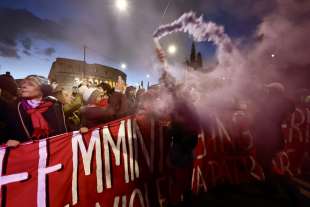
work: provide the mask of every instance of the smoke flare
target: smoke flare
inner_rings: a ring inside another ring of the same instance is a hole
[[[161,25],[153,34],[153,38],[158,40],[170,34],[178,32],[182,32],[187,33],[193,37],[195,41],[199,42],[206,41],[211,41],[219,47],[219,49],[222,49],[231,54],[233,48],[234,48],[231,40],[225,32],[223,27],[218,25],[213,22],[203,22],[203,16],[198,17],[193,11],[184,14],[178,19],[169,24]]]

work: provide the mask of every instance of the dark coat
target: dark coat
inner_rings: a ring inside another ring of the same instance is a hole
[[[127,97],[123,94],[119,92],[114,92],[110,95],[108,103],[109,102],[108,108],[110,108],[110,110],[114,112],[114,117],[112,118],[117,119],[126,116],[128,112],[128,108]]]
[[[2,97],[0,97],[0,144],[2,144],[6,142],[9,136],[9,135],[8,116],[9,118],[8,108],[10,104]]]
[[[115,113],[113,109],[114,108],[109,107],[103,108],[104,107],[94,106],[95,107],[89,106],[84,106],[80,108],[81,120],[81,125],[82,127],[93,128],[101,124],[107,123],[108,122],[114,120],[114,117]]]
[[[254,124],[255,122],[254,130],[256,153],[258,162],[259,162],[268,174],[271,169],[271,161],[274,156],[278,152],[283,149],[284,145],[284,141],[282,132],[281,127],[282,123],[290,113],[291,114],[295,109],[294,103],[292,102],[281,94],[275,93],[270,94],[263,98],[266,102],[259,104],[259,111],[255,117]]]
[[[11,130],[9,138],[23,142],[27,141],[32,139],[32,134],[34,130],[32,124],[31,118],[29,114],[23,108],[20,101],[15,108],[11,109],[9,120]],[[48,123],[49,127],[52,130],[48,136],[53,136],[67,132],[62,104],[52,97],[47,97],[46,100],[51,101],[53,104],[47,111],[43,113],[43,117],[45,118]],[[44,138],[46,137],[41,137]]]
[[[169,154],[170,160],[172,165],[176,167],[183,167],[191,164],[193,160],[193,150],[197,143],[198,139],[198,135],[200,131],[200,124],[198,115],[196,111],[192,105],[190,105],[184,100],[175,96],[174,110],[171,114],[171,121],[170,125],[168,129],[168,134],[171,139],[171,146]]]
[[[128,108],[127,113],[128,115],[132,115],[132,114],[136,113],[137,107],[137,105],[135,97],[130,96],[128,97],[127,95],[127,106]]]
[[[81,126],[83,127],[92,128],[97,126],[117,119],[126,116],[128,111],[127,100],[126,96],[123,94],[118,92],[114,92],[109,96],[108,106],[104,108],[97,106],[85,106],[80,109],[81,117]]]
[[[79,130],[81,122],[80,117],[80,109],[82,105],[83,102],[82,97],[78,96],[76,96],[72,102],[68,104],[64,104],[63,108],[65,116],[66,122],[67,127],[68,131],[72,131]]]

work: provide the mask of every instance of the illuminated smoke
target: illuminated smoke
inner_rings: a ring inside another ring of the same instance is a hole
[[[189,72],[185,78],[185,83],[183,83],[184,90],[189,91],[191,97],[189,97],[194,103],[203,102],[209,98],[203,98],[208,91],[208,95],[216,91],[218,94],[218,90],[222,90],[232,82],[228,82],[238,78],[238,70],[244,62],[244,60],[228,35],[224,32],[224,27],[212,22],[204,22],[203,16],[198,17],[194,12],[189,12],[184,14],[178,19],[169,24],[162,25],[154,32],[153,37],[157,43],[162,38],[168,35],[178,32],[183,32],[189,34],[196,42],[207,41],[213,42],[217,46],[216,55],[217,63],[213,72],[206,74],[200,72],[194,71]],[[176,77],[181,68],[175,70],[176,66],[170,66],[169,71]]]
[[[167,35],[177,32],[182,32],[187,33],[193,37],[195,41],[199,42],[204,41],[211,41],[213,42],[222,49],[223,49],[227,52],[231,52],[233,46],[229,37],[225,33],[223,27],[216,24],[212,22],[203,22],[203,16],[198,17],[194,12],[190,12],[183,14],[180,18],[169,24],[163,25],[161,26],[154,32],[153,37],[159,39]]]
[[[252,104],[261,103],[268,103],[268,100],[262,100],[263,86],[268,83],[275,81],[282,82],[286,88],[297,88],[302,79],[306,79],[307,75],[300,75],[299,69],[303,67],[310,68],[310,48],[308,40],[310,36],[310,1],[283,0],[278,0],[277,5],[274,10],[262,18],[262,22],[258,25],[252,41],[242,45],[237,45],[225,32],[223,27],[212,22],[204,22],[202,16],[198,17],[195,13],[191,12],[184,14],[178,19],[172,23],[160,26],[153,34],[154,40],[159,40],[166,36],[178,32],[188,33],[196,41],[212,41],[216,46],[216,51],[215,56],[216,62],[213,66],[211,72],[192,71],[188,71],[185,78],[180,78],[181,86],[178,90],[184,92],[187,100],[195,105],[201,116],[204,116],[209,113],[215,108],[220,110],[220,106],[231,106],[237,103],[234,101],[251,99]],[[170,73],[177,78],[181,71],[186,70],[186,66],[176,65],[170,65]],[[172,104],[166,100],[163,94],[162,102]],[[212,110],[208,110],[208,107],[213,107]],[[282,75],[286,71],[286,76]]]

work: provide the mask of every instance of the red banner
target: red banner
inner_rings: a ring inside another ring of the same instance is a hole
[[[248,182],[252,180],[264,180],[264,174],[259,164],[255,158],[255,139],[248,123],[250,119],[246,113],[242,111],[226,111],[225,113],[215,114],[211,117],[211,125],[205,134],[203,131],[199,136],[199,142],[195,150],[195,157],[192,178],[192,191],[196,193],[203,191],[205,192],[211,187],[221,183],[237,184],[243,182]],[[276,173],[297,177],[305,177],[310,174],[308,166],[307,170],[306,158],[309,163],[310,147],[310,109],[305,107],[295,109],[297,110],[283,122],[282,129],[285,146],[283,150],[276,155],[272,161]]]
[[[168,201],[179,200],[182,192],[187,186],[187,182],[192,178],[192,188],[193,192],[206,191],[210,187],[222,182],[238,183],[255,179],[263,180],[263,173],[255,159],[255,148],[252,134],[247,125],[247,116],[242,112],[232,112],[221,116],[213,115],[213,123],[208,132],[202,132],[199,136],[199,141],[195,151],[195,157],[193,165],[183,169],[174,169],[169,167],[168,156],[170,144],[166,132],[166,123],[154,120],[147,117],[129,117],[113,122],[82,135],[76,132],[62,135],[31,143],[25,143],[14,149],[0,148],[0,168],[1,206],[58,206],[64,207],[75,206],[116,207],[121,206],[140,207],[163,206]],[[275,166],[284,172],[294,175],[303,175],[303,159],[309,151],[309,133],[310,115],[309,108],[298,109],[283,126],[284,137],[286,141],[286,148],[274,161]]]
[[[297,107],[295,111],[282,125],[282,129],[284,137],[285,146],[283,151],[278,154],[278,155],[274,160],[274,164],[280,173],[285,173],[291,176],[305,177],[310,175],[309,160],[310,162],[310,108],[306,107]]]
[[[241,111],[224,111],[226,113],[210,115],[210,120],[208,129],[203,131],[199,136],[199,141],[195,151],[195,156],[192,180],[192,191],[196,193],[203,191],[206,192],[210,186],[211,187],[221,183],[237,184],[245,181],[249,181],[254,179],[261,180],[264,178],[263,173],[259,165],[255,159],[255,155],[254,138],[249,126],[249,118],[245,112]]]
[[[166,153],[168,144],[163,135],[165,130],[163,125],[150,119],[129,117],[94,130],[87,134],[83,135],[76,133],[67,134],[32,143],[21,144],[17,149],[1,148],[0,153],[0,168],[1,202],[2,206],[93,206],[99,207],[108,206],[139,206],[143,207],[150,206],[158,206],[157,194],[161,196],[158,200],[163,200],[163,194],[159,188],[167,189],[167,186],[163,186],[165,178],[160,176],[164,174],[166,159]]]

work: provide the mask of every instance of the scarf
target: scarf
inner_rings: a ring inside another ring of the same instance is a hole
[[[53,104],[52,102],[48,101],[43,101],[35,108],[29,108],[26,110],[28,114],[29,114],[31,118],[34,131],[32,135],[34,137],[38,139],[43,136],[48,136],[49,132],[51,131],[46,120],[45,119],[42,114],[48,110]]]
[[[98,104],[98,106],[104,108],[108,106],[108,99],[102,99]]]

